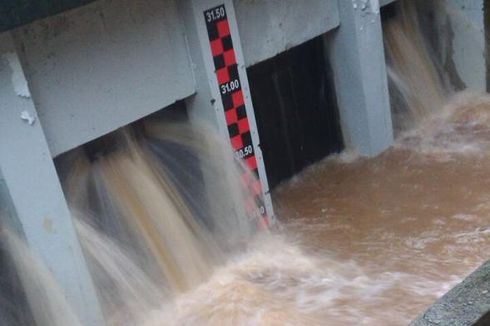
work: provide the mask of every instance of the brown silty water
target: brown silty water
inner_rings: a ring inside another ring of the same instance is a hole
[[[285,219],[286,232],[295,236],[308,253],[319,256],[327,256],[336,261],[337,265],[325,264],[325,270],[333,270],[338,280],[338,292],[323,311],[323,321],[328,325],[344,324],[403,325],[413,319],[452,286],[489,258],[490,240],[490,170],[488,163],[490,156],[490,98],[458,98],[445,116],[436,116],[425,123],[418,130],[400,138],[395,147],[374,159],[352,158],[345,154],[327,160],[307,170],[299,177],[278,189],[275,196],[279,215]]]
[[[449,92],[440,80],[439,73],[426,49],[413,9],[407,1],[399,9],[402,15],[384,25],[387,54],[390,62],[389,76],[397,92],[395,123],[397,139],[393,147],[378,157],[369,159],[347,152],[325,159],[276,189],[272,195],[280,223],[272,235],[262,235],[253,241],[246,252],[232,258],[223,267],[216,269],[210,280],[193,291],[181,295],[174,301],[170,314],[174,320],[169,324],[310,325],[406,325],[438,298],[487,259],[490,246],[490,187],[488,161],[490,157],[490,97],[467,92],[454,95],[448,100]]]
[[[107,206],[116,204],[125,209],[106,229],[85,224],[82,217],[77,226],[105,312],[107,325],[405,325],[438,297],[487,259],[490,246],[490,187],[488,161],[490,157],[490,97],[460,94],[438,114],[428,118],[417,128],[402,134],[394,147],[378,157],[369,159],[346,153],[324,160],[278,188],[274,194],[277,213],[280,219],[277,229],[251,237],[244,251],[223,251],[203,225],[185,219],[187,214],[168,193],[173,187],[155,185],[163,183],[141,152],[118,152],[96,163],[95,181],[103,180],[108,190],[98,189]],[[75,317],[68,307],[61,315],[62,296],[50,276],[43,276],[46,298],[57,298],[50,308],[59,319],[45,322],[40,325],[63,325],[66,321],[63,316]],[[13,241],[13,253],[29,277],[38,269],[26,251]],[[161,240],[153,238],[152,231],[164,236],[166,224],[178,229],[182,239],[172,240],[172,233]],[[130,224],[148,223],[130,227],[132,236],[124,237],[122,220]],[[132,199],[119,194],[126,191],[135,192]],[[162,226],[150,218],[167,219]],[[83,176],[83,167],[74,166]],[[183,248],[190,254],[179,255]],[[74,197],[82,201],[83,193]],[[137,175],[141,180],[133,184]],[[152,196],[141,195],[152,191]]]
[[[173,324],[310,325],[406,325],[439,297],[487,259],[490,246],[490,170],[487,163],[490,156],[490,97],[462,93],[458,95],[438,114],[426,119],[417,129],[404,133],[393,147],[373,160],[346,153],[324,160],[278,188],[274,194],[276,209],[281,221],[275,235],[261,235],[251,245],[247,252],[230,260],[227,265],[215,271],[210,280],[196,289],[177,298],[172,309]]]

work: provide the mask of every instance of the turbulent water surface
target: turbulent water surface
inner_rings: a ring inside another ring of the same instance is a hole
[[[490,96],[459,93],[440,111],[426,117],[416,128],[401,132],[394,146],[378,157],[367,159],[347,152],[325,159],[278,188],[273,194],[278,221],[274,229],[254,235],[247,217],[237,217],[235,221],[225,214],[198,216],[195,211],[198,206],[197,196],[178,189],[196,189],[198,177],[188,176],[194,187],[186,188],[175,184],[170,160],[178,154],[172,144],[161,140],[147,143],[123,135],[119,148],[90,160],[79,158],[70,164],[73,171],[66,180],[65,189],[77,219],[76,226],[98,292],[106,323],[113,325],[406,325],[435,300],[487,259],[490,245]],[[9,249],[26,291],[37,325],[83,325],[47,269],[18,240],[12,240]],[[192,161],[186,151],[182,156]]]
[[[236,257],[214,273],[210,280],[194,290],[178,297],[172,305],[170,316],[174,324],[315,325],[406,325],[435,300],[488,258],[490,247],[490,169],[487,164],[490,154],[490,98],[463,94],[459,96],[440,114],[429,119],[417,129],[402,135],[393,148],[372,160],[345,153],[319,163],[279,188],[274,195],[280,223],[279,229],[268,235],[262,235],[255,239],[246,253]]]
[[[323,311],[326,323],[342,322],[363,323],[373,325],[402,325],[414,318],[438,297],[487,259],[490,246],[490,170],[488,163],[490,156],[490,98],[460,95],[441,114],[429,119],[417,129],[403,135],[392,149],[374,159],[353,158],[345,154],[327,160],[313,167],[277,191],[276,196],[280,216],[285,219],[285,229],[299,240],[307,253],[329,257],[325,264],[325,275],[334,275],[337,292],[331,296]],[[334,259],[337,264],[328,264],[329,259]]]

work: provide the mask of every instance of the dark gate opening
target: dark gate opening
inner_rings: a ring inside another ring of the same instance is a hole
[[[324,54],[322,38],[318,37],[268,60],[251,67],[247,70],[255,113],[269,184],[272,188],[282,181],[291,177],[306,167],[332,153],[341,151],[344,147],[341,132],[332,76]]]

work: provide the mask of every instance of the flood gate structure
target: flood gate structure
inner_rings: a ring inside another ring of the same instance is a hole
[[[345,147],[367,156],[375,156],[387,149],[394,141],[387,82],[380,11],[395,0],[257,0],[150,0],[146,1],[110,0],[21,1],[7,0],[0,5],[0,196],[9,209],[4,211],[0,225],[17,231],[35,253],[41,257],[63,288],[66,296],[81,317],[83,325],[94,326],[102,324],[100,309],[53,161],[59,155],[179,101],[185,101],[191,123],[207,123],[217,129],[230,148],[259,179],[248,186],[251,200],[260,203],[256,215],[266,223],[274,220],[268,178],[276,184],[329,153],[339,151]],[[439,0],[436,5],[458,9],[460,21],[441,13],[434,20],[433,29],[447,31],[447,23],[453,28],[437,45],[440,56],[462,83],[458,86],[486,89],[483,0]],[[302,59],[287,51],[307,52],[311,41],[316,47],[319,72],[309,80],[277,55]],[[292,97],[297,103],[286,108],[283,95],[268,103],[268,98],[285,92],[285,82],[325,83],[313,89],[307,88]],[[321,121],[312,137],[308,121],[303,126],[289,126],[287,121],[296,114],[309,121],[301,108],[308,104],[311,119]],[[279,175],[268,175],[282,155],[298,161],[298,157],[311,157]],[[265,149],[271,157],[268,162],[264,157],[261,144],[288,144],[301,136],[304,142],[293,149]],[[271,89],[259,89],[259,83],[265,81],[263,71],[287,71],[274,82],[264,84]],[[325,148],[310,150],[311,141],[325,144]],[[428,13],[437,1],[426,1]],[[306,96],[319,96],[315,101],[302,100]],[[269,106],[279,114],[263,113]],[[462,60],[472,56],[471,66]],[[268,127],[281,119],[281,126]]]

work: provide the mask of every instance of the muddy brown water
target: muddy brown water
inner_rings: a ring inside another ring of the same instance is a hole
[[[152,156],[139,151],[136,143],[133,150],[114,154],[114,172],[121,171],[113,180],[125,180],[136,175],[148,182],[123,187],[115,186],[108,190],[140,189],[144,196],[124,197],[119,195],[101,197],[107,205],[116,203],[124,208],[121,215],[116,209],[108,209],[109,230],[124,226],[125,213],[132,216],[128,221],[139,221],[148,216],[169,224],[173,228],[194,226],[188,231],[165,235],[170,226],[151,222],[143,228],[134,227],[134,237],[126,238],[123,232],[112,234],[78,220],[77,227],[101,301],[107,325],[391,325],[406,325],[438,298],[490,257],[490,96],[464,93],[456,95],[445,108],[423,120],[417,128],[401,133],[392,148],[376,158],[363,158],[348,152],[327,158],[276,189],[273,194],[278,221],[276,227],[253,236],[243,250],[231,252],[212,242],[207,230],[186,220],[184,215],[165,206],[177,202],[165,191],[172,188],[152,186],[163,173],[149,169]],[[14,241],[11,250],[20,271],[26,271],[24,287],[41,287],[45,296],[33,298],[31,306],[46,314],[38,325],[56,325],[77,324],[79,318],[64,301],[64,296],[47,269],[33,259],[28,249]],[[167,240],[164,257],[174,255],[183,266],[169,276],[159,271],[152,249],[152,238],[145,237],[152,229]],[[190,286],[174,289],[174,277],[183,282],[194,279],[195,274],[200,278]],[[247,228],[241,231],[238,223],[225,234],[248,234]],[[208,267],[203,268],[194,254],[185,254],[183,248],[202,256]],[[74,198],[84,202],[83,190]],[[131,168],[138,162],[139,169]],[[85,171],[82,165],[76,171]]]
[[[347,152],[325,159],[278,188],[273,194],[278,220],[277,227],[269,232],[264,232],[251,241],[245,251],[229,257],[224,264],[215,268],[209,279],[194,289],[177,295],[151,314],[146,313],[146,325],[406,325],[431,304],[487,259],[490,251],[490,138],[490,97],[463,93],[456,96],[445,109],[426,119],[418,128],[402,133],[393,147],[378,157],[367,159]]]
[[[284,231],[294,237],[306,253],[335,260],[343,266],[352,264],[347,283],[340,268],[337,276],[342,284],[337,295],[322,313],[322,319],[326,325],[347,324],[390,325],[404,325],[423,311],[441,295],[490,257],[490,155],[488,144],[490,140],[490,105],[489,98],[461,95],[443,112],[422,124],[419,128],[401,136],[393,148],[373,159],[361,158],[346,154],[323,160],[277,190],[274,196],[278,214],[283,220]],[[328,270],[338,268],[327,263],[323,267]]]

